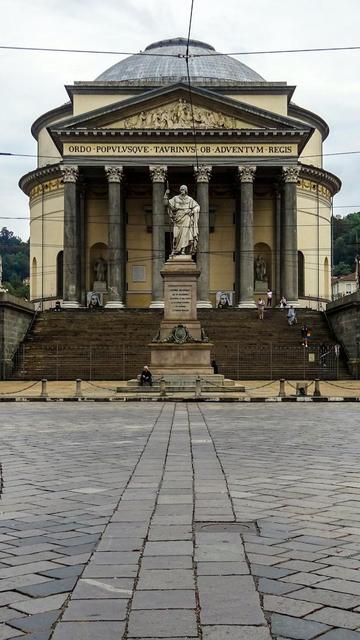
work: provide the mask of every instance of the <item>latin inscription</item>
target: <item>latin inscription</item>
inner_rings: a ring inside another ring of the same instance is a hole
[[[297,144],[272,145],[266,144],[217,144],[213,143],[209,144],[198,145],[197,148],[192,144],[157,144],[153,143],[147,144],[78,144],[64,143],[64,156],[70,156],[150,156],[192,156],[196,153],[201,156],[283,156],[297,156]]]
[[[171,310],[173,314],[178,313],[188,313],[191,311],[192,293],[190,288],[183,287],[179,287],[171,286],[169,289],[169,301]]]

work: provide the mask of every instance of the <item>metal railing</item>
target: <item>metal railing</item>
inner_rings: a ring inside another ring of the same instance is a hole
[[[135,377],[141,370],[144,364],[150,362],[150,349],[139,345],[134,346],[124,343],[118,346],[93,344],[82,346],[72,346],[61,343],[55,343],[48,345],[28,342],[23,344],[7,367],[7,378],[39,380],[45,378],[52,380],[66,380],[80,378],[87,380],[127,380]],[[226,377],[237,380],[274,380],[284,377],[288,379],[338,379],[344,376],[345,369],[339,348],[332,344],[328,345],[310,344],[308,348],[300,345],[287,345],[276,343],[260,344],[249,344],[242,342],[224,342],[215,343],[211,358],[216,360],[220,373]]]

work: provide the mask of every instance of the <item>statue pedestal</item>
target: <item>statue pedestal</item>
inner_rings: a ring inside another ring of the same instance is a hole
[[[93,284],[93,291],[97,293],[106,293],[107,291],[107,283],[104,281],[94,281]]]
[[[256,293],[266,293],[269,287],[268,284],[268,280],[263,280],[265,281],[259,280],[255,280],[254,291]]]
[[[210,355],[212,345],[203,336],[200,322],[197,318],[197,280],[200,273],[190,255],[176,255],[169,258],[161,272],[164,282],[164,316],[157,339],[149,345],[151,350],[151,370],[154,375],[180,375],[184,374],[195,375],[206,375],[213,374]]]

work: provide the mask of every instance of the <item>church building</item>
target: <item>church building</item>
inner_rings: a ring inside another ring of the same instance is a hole
[[[211,45],[191,39],[189,49],[189,78],[185,59],[187,39],[177,38],[151,43],[141,54],[129,56],[108,69],[93,81],[77,81],[66,88],[70,101],[40,116],[31,128],[38,145],[38,167],[21,178],[20,187],[30,198],[30,268],[31,299],[51,308],[58,299],[65,308],[85,307],[94,293],[106,308],[161,308],[163,304],[163,284],[160,272],[172,249],[172,228],[163,197],[168,188],[171,197],[179,193],[180,185],[187,185],[189,195],[200,205],[198,246],[195,258],[201,273],[198,283],[198,308],[215,307],[223,294],[232,306],[248,308],[270,288],[277,303],[283,295],[292,305],[316,307],[331,298],[331,230],[332,198],[340,190],[340,180],[323,168],[323,143],[330,131],[325,121],[318,115],[292,102],[295,88],[283,81],[269,82],[237,59],[217,53]]]

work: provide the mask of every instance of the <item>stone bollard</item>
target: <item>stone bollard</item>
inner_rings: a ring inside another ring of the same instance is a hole
[[[44,397],[44,398],[48,397],[47,386],[47,379],[42,379],[41,382],[41,390],[40,397]]]
[[[286,396],[285,389],[285,379],[280,379],[279,384],[280,382],[279,392],[278,397],[284,397]]]
[[[76,386],[75,393],[75,397],[80,398],[82,397],[81,385],[82,381],[81,379],[76,379]]]
[[[160,395],[161,397],[165,397],[166,395],[166,383],[164,378],[162,377],[160,380]]]
[[[200,398],[201,396],[201,378],[199,377],[197,377],[195,381],[195,396],[196,398]]]
[[[320,384],[320,380],[321,379],[317,378],[314,380],[315,384],[313,395],[313,397],[321,397]]]

